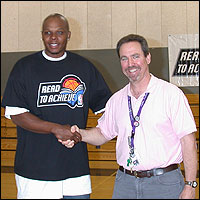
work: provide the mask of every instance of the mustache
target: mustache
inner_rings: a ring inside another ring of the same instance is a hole
[[[132,65],[134,66],[130,66],[126,69],[130,70],[133,69],[140,69],[140,66],[136,66]]]

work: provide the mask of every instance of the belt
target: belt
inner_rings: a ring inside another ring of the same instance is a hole
[[[140,171],[131,171],[124,168],[123,167],[122,165],[121,167],[120,165],[119,170],[125,173],[136,177],[137,178],[142,178],[147,177],[158,176],[170,171],[174,170],[178,168],[178,164],[174,164],[170,165],[168,167],[162,168],[155,168],[150,170]]]

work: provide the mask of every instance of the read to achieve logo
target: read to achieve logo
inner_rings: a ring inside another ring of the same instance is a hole
[[[37,106],[40,107],[48,106],[61,105],[67,105],[71,108],[79,107],[83,107],[83,96],[86,89],[85,83],[81,81],[81,79],[75,75],[70,74],[62,78],[60,82],[50,82],[40,83],[38,91]]]
[[[198,76],[199,74],[199,48],[192,48],[194,49],[188,48],[190,49],[180,49],[179,55],[174,69],[173,76]]]

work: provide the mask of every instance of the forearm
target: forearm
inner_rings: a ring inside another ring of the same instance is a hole
[[[80,133],[82,137],[82,141],[83,141],[90,144],[97,146],[101,145],[109,141],[102,135],[104,134],[102,134],[100,129],[96,127],[95,127],[93,128],[92,128],[88,130],[84,129],[80,129]]]
[[[25,129],[36,133],[40,133],[47,134],[52,133],[52,131],[57,125],[54,123],[42,120],[36,116],[28,112],[26,112],[21,114],[15,115],[11,115],[11,118],[13,122],[14,123],[18,126],[19,126]]]
[[[186,136],[181,139],[182,152],[183,156],[183,161],[185,173],[185,180],[189,181],[193,181],[196,180],[197,172],[197,149],[196,142],[195,133],[193,133]]]
[[[63,125],[56,123],[50,122],[43,120],[32,114],[28,112],[17,115],[12,115],[11,118],[12,120],[16,125],[21,127],[29,131],[31,131],[35,133],[47,134],[51,134],[51,133],[55,135],[57,139],[63,140],[64,141],[70,139],[71,139],[72,136],[75,136],[75,142],[77,142],[81,141],[81,136],[80,134],[76,132],[72,134],[71,131],[71,126],[66,124],[67,125]]]
[[[195,133],[190,133],[192,134],[187,135],[182,138],[181,139],[181,144],[182,150],[183,160],[185,175],[185,181],[196,181],[197,171],[197,150]],[[185,186],[181,194],[180,193],[179,199],[195,199],[195,188],[192,187],[188,185],[185,185]]]

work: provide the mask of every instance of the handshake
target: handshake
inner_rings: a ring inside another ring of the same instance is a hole
[[[68,129],[70,128],[71,135],[69,135],[68,137],[62,138],[58,138],[57,136],[58,141],[68,148],[72,148],[76,143],[77,145],[77,143],[82,141],[82,137],[80,133],[79,134],[80,130],[77,125],[73,125],[72,127],[71,125],[71,129],[69,125],[68,128]]]

